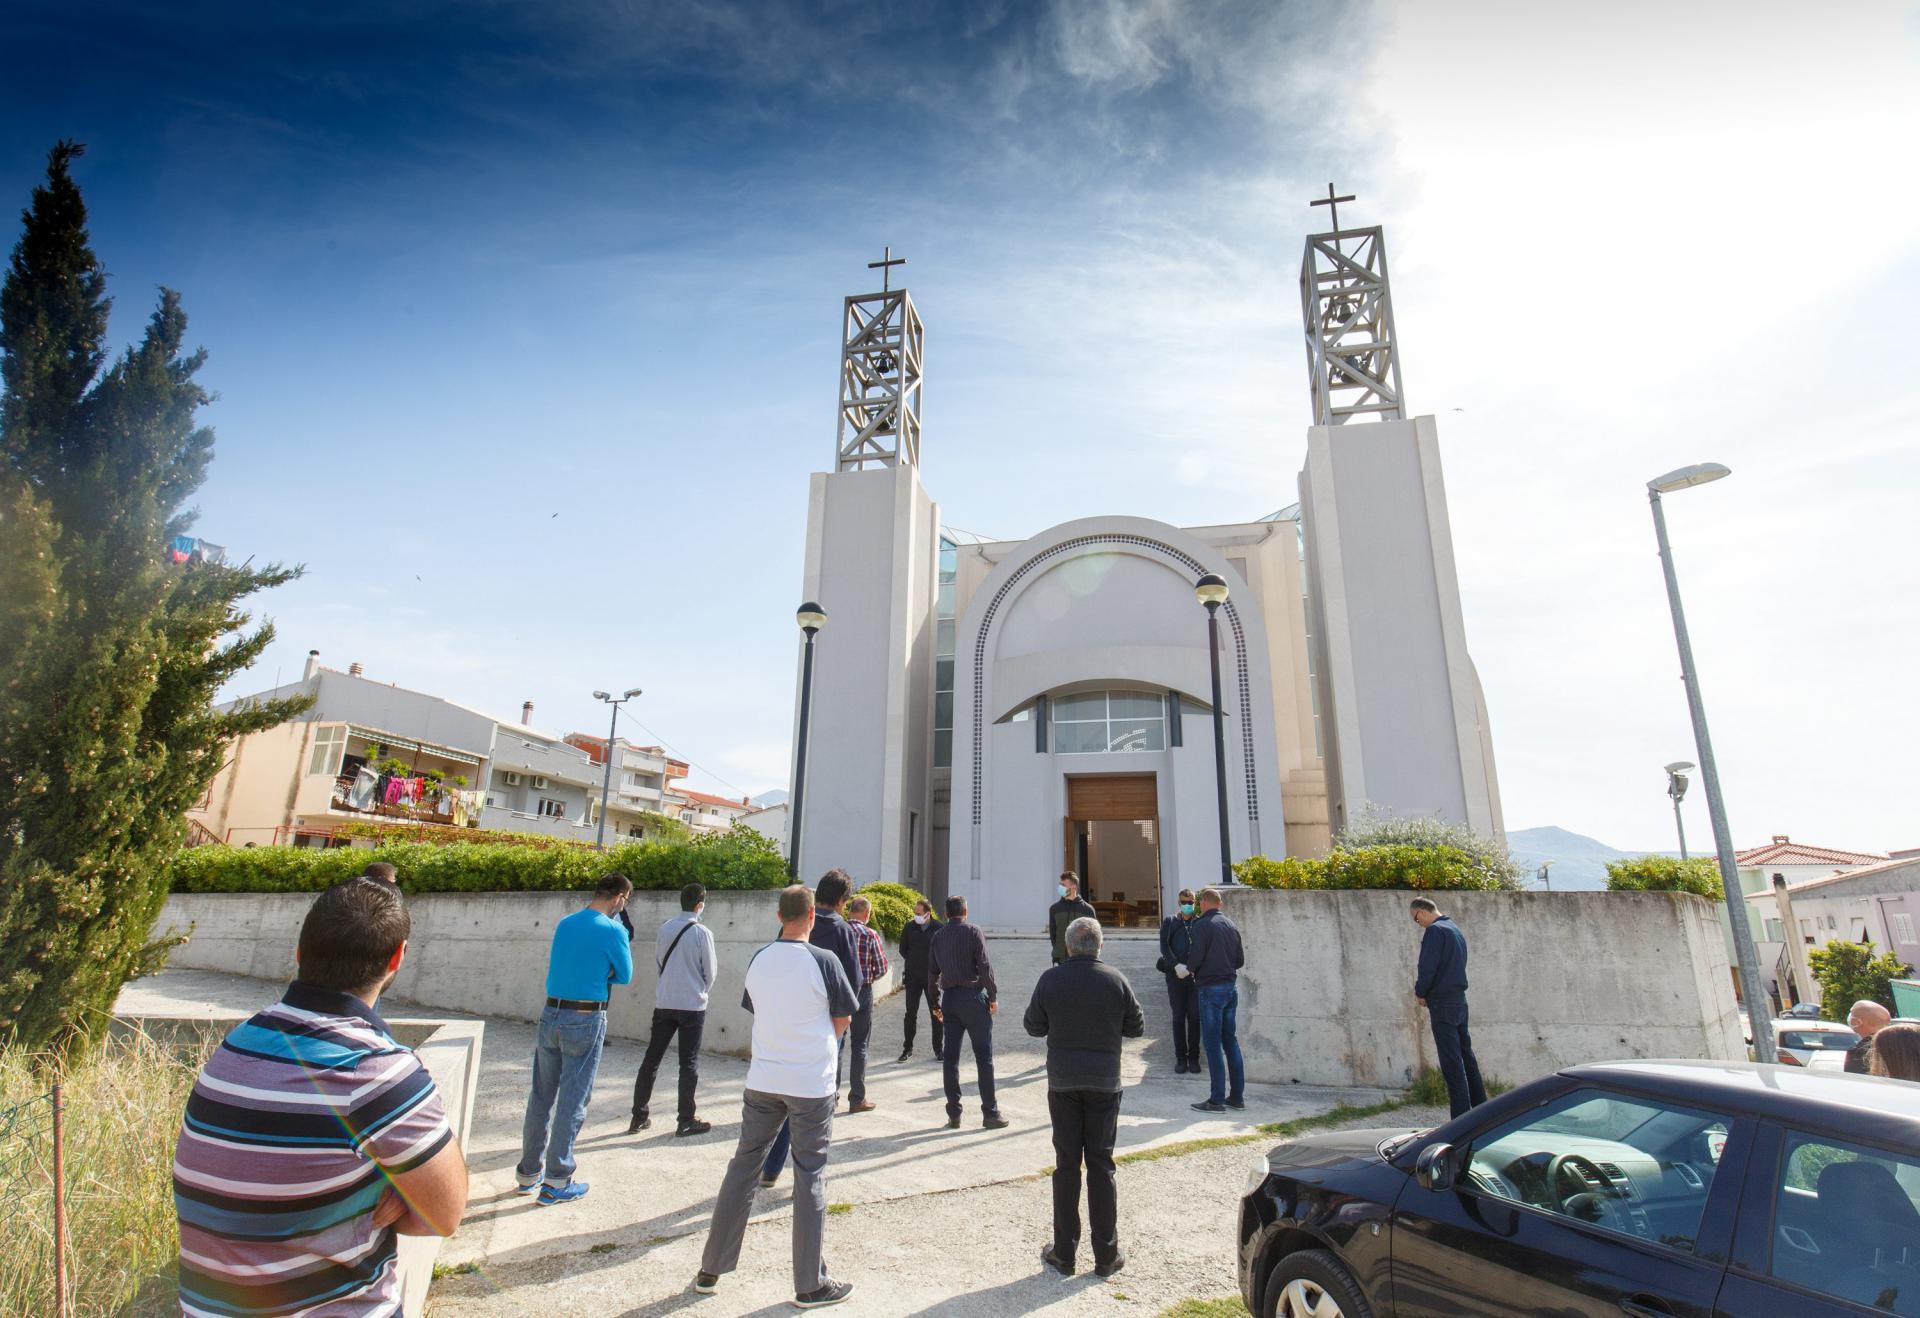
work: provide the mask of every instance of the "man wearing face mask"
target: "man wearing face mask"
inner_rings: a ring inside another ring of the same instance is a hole
[[[1163,919],[1159,934],[1160,954],[1157,967],[1165,976],[1172,1016],[1172,1036],[1176,1074],[1201,1074],[1200,1055],[1201,1044],[1196,984],[1192,976],[1192,925],[1196,912],[1194,891],[1183,888],[1178,895],[1178,912]]]
[[[716,962],[713,935],[700,921],[707,891],[699,884],[687,884],[681,891],[682,912],[663,923],[657,934],[654,956],[658,974],[650,1040],[636,1079],[629,1135],[650,1128],[649,1104],[657,1073],[669,1043],[678,1035],[679,1086],[676,1137],[706,1134],[711,1124],[697,1118],[695,1102],[700,1048],[709,996],[715,978]]]
[[[942,927],[942,922],[933,918],[931,904],[923,898],[915,904],[913,918],[904,926],[899,943],[906,1000],[902,1050],[898,1060],[905,1063],[913,1054],[921,999],[925,998],[931,1023],[932,1053],[937,1060],[943,1055],[944,1024],[935,1013],[938,1004],[930,989],[931,949],[934,934]]]
[[[1049,909],[1046,931],[1051,943],[1053,964],[1059,965],[1069,958],[1065,942],[1065,931],[1074,920],[1081,918],[1098,919],[1095,909],[1079,895],[1079,880],[1075,873],[1069,871],[1061,874],[1056,887],[1057,899]]]

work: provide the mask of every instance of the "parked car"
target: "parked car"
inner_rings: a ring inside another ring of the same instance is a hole
[[[1817,1020],[1821,1018],[1821,1009],[1818,1004],[1810,1002],[1800,1002],[1780,1012],[1780,1018],[1786,1020]]]
[[[1776,1049],[1782,1064],[1836,1070],[1843,1070],[1846,1053],[1860,1042],[1860,1036],[1846,1025],[1832,1022],[1799,1020],[1782,1018],[1774,1022]]]
[[[1238,1268],[1242,1297],[1258,1318],[1362,1318],[1435,1314],[1675,1315],[1684,1318],[1881,1313],[1920,1315],[1920,1084],[1751,1063],[1637,1061],[1580,1066],[1532,1082],[1430,1131],[1354,1131],[1312,1136],[1276,1146],[1255,1165],[1240,1208]]]

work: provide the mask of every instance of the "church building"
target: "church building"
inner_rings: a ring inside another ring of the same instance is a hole
[[[975,921],[990,929],[1041,929],[1060,872],[1075,871],[1107,924],[1155,924],[1179,890],[1229,881],[1226,860],[1324,854],[1343,825],[1366,809],[1449,819],[1496,838],[1503,832],[1486,709],[1464,634],[1434,418],[1403,415],[1382,230],[1338,228],[1307,238],[1300,280],[1315,415],[1293,503],[1260,521],[1182,528],[1131,515],[1063,522],[1020,541],[988,542],[947,528],[919,476],[925,330],[907,289],[890,289],[892,259],[881,263],[883,291],[846,298],[835,467],[812,475],[802,593],[828,616],[813,645],[807,770],[794,826],[802,879],[838,865],[860,883],[883,880],[968,899]],[[1197,587],[1210,574],[1226,583],[1212,626]]]

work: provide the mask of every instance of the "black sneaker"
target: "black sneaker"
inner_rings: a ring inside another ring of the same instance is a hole
[[[1187,1070],[1186,1065],[1184,1061],[1176,1061],[1175,1070],[1175,1074],[1185,1074]]]
[[[1063,1257],[1058,1253],[1053,1245],[1049,1244],[1042,1249],[1041,1258],[1043,1265],[1052,1269],[1064,1277],[1071,1277],[1075,1272],[1075,1265],[1071,1257]]]
[[[637,1115],[632,1118],[627,1133],[631,1135],[649,1129],[651,1125],[650,1118],[644,1115]]]
[[[777,1182],[777,1176],[770,1177],[763,1174],[758,1179],[758,1183],[761,1188],[772,1188]]]
[[[983,1118],[983,1129],[994,1130],[1005,1128],[1010,1125],[1010,1120],[1001,1115],[995,1114]]]
[[[1244,1110],[1246,1106],[1244,1099],[1237,1100],[1229,1097],[1225,1102],[1227,1108],[1235,1110]]]
[[[946,1129],[953,1130],[961,1129],[961,1118],[959,1114],[953,1114],[948,1117],[946,1124]]]
[[[836,1305],[843,1302],[849,1298],[854,1289],[851,1283],[841,1283],[829,1279],[825,1285],[813,1291],[803,1294],[797,1294],[791,1302],[796,1309],[811,1309]]]
[[[903,1063],[909,1060],[913,1054],[913,1048],[910,1046],[903,1048],[896,1062]]]
[[[1112,1259],[1104,1263],[1096,1264],[1095,1273],[1102,1278],[1109,1278],[1123,1269],[1126,1262],[1126,1256],[1124,1250],[1119,1250]]]
[[[702,1135],[708,1133],[711,1129],[711,1123],[704,1120],[696,1119],[680,1123],[675,1130],[675,1137],[684,1137]]]
[[[1224,1103],[1216,1103],[1209,1100],[1190,1104],[1191,1108],[1196,1111],[1212,1113],[1224,1113],[1227,1109]]]
[[[697,1293],[705,1295],[716,1293],[719,1279],[718,1275],[702,1271],[697,1274],[693,1284],[693,1290]]]

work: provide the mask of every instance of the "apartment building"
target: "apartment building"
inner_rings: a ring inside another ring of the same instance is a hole
[[[687,777],[689,765],[669,755],[658,745],[638,746],[620,738],[612,742],[614,762],[607,798],[608,834],[630,840],[652,833],[659,817],[679,818],[679,806],[668,799],[677,780]],[[608,739],[578,732],[568,734],[565,741],[586,755],[596,767],[596,774],[605,772]],[[600,778],[596,777],[596,787],[592,804],[594,821],[598,820]]]

